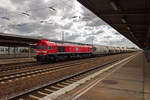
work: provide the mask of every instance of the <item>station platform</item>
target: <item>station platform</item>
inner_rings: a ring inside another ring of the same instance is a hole
[[[95,78],[84,84],[62,95],[54,99],[59,100],[150,100],[150,64],[146,59],[144,53],[139,53],[130,61],[121,67],[117,70],[112,73],[107,77],[102,79],[103,76],[104,78],[104,75],[99,75]],[[92,86],[88,86],[92,81],[94,82],[94,81],[99,78],[102,80],[97,83],[96,82],[94,83],[92,83],[96,85]],[[47,99],[42,99],[45,100]],[[84,91],[85,90],[87,91]]]

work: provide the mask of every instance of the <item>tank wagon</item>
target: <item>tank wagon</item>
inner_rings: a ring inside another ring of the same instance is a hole
[[[107,46],[99,45],[93,45],[92,49],[93,47],[92,52],[92,54],[95,55],[99,56],[100,55],[106,55],[110,53],[109,48]]]
[[[133,50],[129,49],[127,49],[119,47],[106,46],[98,45],[90,45],[84,44],[86,45],[69,44],[65,44],[52,42],[48,40],[44,39],[42,40],[41,40],[37,43],[36,48],[36,57],[35,57],[38,62],[50,62],[60,60],[76,58],[82,58],[94,56],[107,55],[116,54],[120,53],[133,52]]]

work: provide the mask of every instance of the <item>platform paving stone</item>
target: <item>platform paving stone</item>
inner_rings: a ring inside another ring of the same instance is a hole
[[[104,88],[102,87],[100,88],[95,87],[93,88],[85,94],[78,99],[77,100],[83,99],[86,100],[142,100],[142,95],[140,93],[129,91],[121,90],[113,88],[115,89]]]
[[[88,100],[142,100],[143,98],[143,70],[142,66],[143,64],[142,55],[138,56],[134,59],[134,60],[130,62],[114,73],[109,77],[107,78],[103,81],[103,85],[99,84],[98,84],[82,96],[77,100],[83,99]],[[138,65],[140,66],[137,66]]]

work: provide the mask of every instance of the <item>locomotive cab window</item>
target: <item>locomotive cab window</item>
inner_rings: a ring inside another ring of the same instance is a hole
[[[51,46],[49,46],[48,49],[51,50],[54,48]]]
[[[45,45],[43,45],[43,50],[46,50],[47,48],[47,46]]]
[[[41,45],[40,45],[36,47],[38,48],[36,49],[40,50],[41,49]]]

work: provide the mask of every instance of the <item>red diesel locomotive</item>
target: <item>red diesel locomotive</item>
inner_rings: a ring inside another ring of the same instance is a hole
[[[60,60],[75,58],[79,58],[91,56],[92,52],[92,46],[88,45],[84,45],[70,44],[66,44],[51,42],[48,40],[43,40],[45,39],[41,40],[37,43],[36,50],[36,58],[38,62],[50,62]]]

